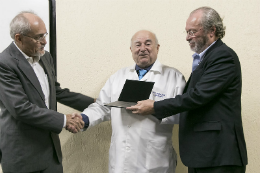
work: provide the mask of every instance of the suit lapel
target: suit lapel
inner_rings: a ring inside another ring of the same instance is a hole
[[[205,62],[206,62],[207,56],[211,51],[218,47],[222,45],[223,43],[219,38],[205,53],[202,58],[202,60],[199,66],[197,67],[202,67]]]
[[[36,89],[40,96],[43,101],[46,100],[43,98],[45,98],[38,79],[33,69],[22,53],[18,50],[16,46],[13,43],[9,46],[11,46],[11,54],[17,61],[18,59],[18,63],[17,65],[18,67],[24,74],[28,79],[30,82],[34,87]]]
[[[218,39],[215,44],[212,45],[205,53],[202,58],[202,60],[200,64],[194,71],[199,70],[197,69],[202,68],[204,63],[206,62],[207,56],[209,53],[210,52],[217,47],[221,46],[223,43],[220,39]],[[187,90],[192,76],[192,72],[187,82],[183,91],[184,94]]]
[[[189,78],[188,81],[187,81],[183,91],[184,94],[187,90],[192,76],[192,73],[191,73]]]
[[[45,56],[42,56],[39,62],[43,68],[48,77],[49,85],[53,82],[53,78],[50,76],[52,76],[52,72],[51,69],[50,69],[48,64],[49,64],[46,59]]]
[[[49,101],[49,108],[52,109],[53,109],[53,103],[54,101],[56,106],[56,102],[55,99],[52,98],[52,96],[56,96],[55,97],[57,96],[54,94],[56,90],[55,89],[55,83],[54,85],[55,81],[54,74],[52,74],[52,69],[50,67],[50,63],[47,61],[46,56],[46,52],[45,55],[41,57],[39,62],[43,68],[48,77],[49,88],[50,92]]]

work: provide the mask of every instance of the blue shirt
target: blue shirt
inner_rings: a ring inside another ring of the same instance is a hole
[[[213,42],[213,43],[202,52],[200,54],[196,53],[195,52],[192,56],[193,59],[196,55],[199,55],[200,59],[199,63],[204,59],[202,58],[205,53],[216,41]]]
[[[139,70],[143,69],[136,64],[135,69],[138,75],[139,75]],[[151,69],[154,63],[153,64],[146,68],[143,68],[148,71],[146,73]]]

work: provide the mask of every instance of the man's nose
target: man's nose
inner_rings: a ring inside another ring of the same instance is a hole
[[[46,37],[41,40],[40,41],[41,44],[46,45],[47,43]]]
[[[141,52],[142,51],[145,51],[146,49],[145,45],[143,43],[140,47]]]
[[[192,38],[188,33],[186,36],[186,41],[190,41]]]
[[[47,43],[46,39],[45,41],[44,41],[40,44],[45,45],[47,44]]]

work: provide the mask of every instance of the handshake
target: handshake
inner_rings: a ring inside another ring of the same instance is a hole
[[[66,117],[66,128],[65,126],[66,130],[67,130],[72,133],[76,133],[80,131],[82,130],[80,129],[83,129],[85,125],[85,123],[82,119],[82,116],[78,113],[75,113],[71,114],[67,114]]]

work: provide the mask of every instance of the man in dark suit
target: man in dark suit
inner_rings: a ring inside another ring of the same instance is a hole
[[[220,40],[225,36],[225,28],[219,15],[215,10],[209,7],[202,7],[193,11],[190,15],[186,23],[186,29],[187,35],[186,39],[189,43],[190,47],[194,52],[193,71],[185,87],[183,94],[170,99],[166,99],[162,101],[155,102],[151,100],[141,101],[135,106],[128,108],[134,113],[144,115],[153,113],[156,118],[163,118],[181,112],[179,130],[179,136],[180,156],[184,165],[188,166],[189,173],[244,173],[247,165],[247,154],[245,141],[243,131],[241,113],[241,90],[242,84],[240,62],[235,52]]]
[[[78,117],[73,117],[70,114],[66,115],[56,112],[56,101],[81,111],[90,104],[94,102],[94,99],[78,93],[71,92],[67,89],[61,89],[60,85],[56,80],[55,72],[51,55],[43,49],[46,44],[45,38],[47,34],[44,22],[35,14],[31,12],[22,12],[13,19],[10,25],[10,34],[14,41],[0,55],[0,107],[1,111],[0,116],[0,153],[2,153],[1,164],[4,173],[26,173],[63,173],[62,162],[62,156],[60,142],[58,135],[64,126],[73,133],[78,132],[83,126],[84,122]]]

